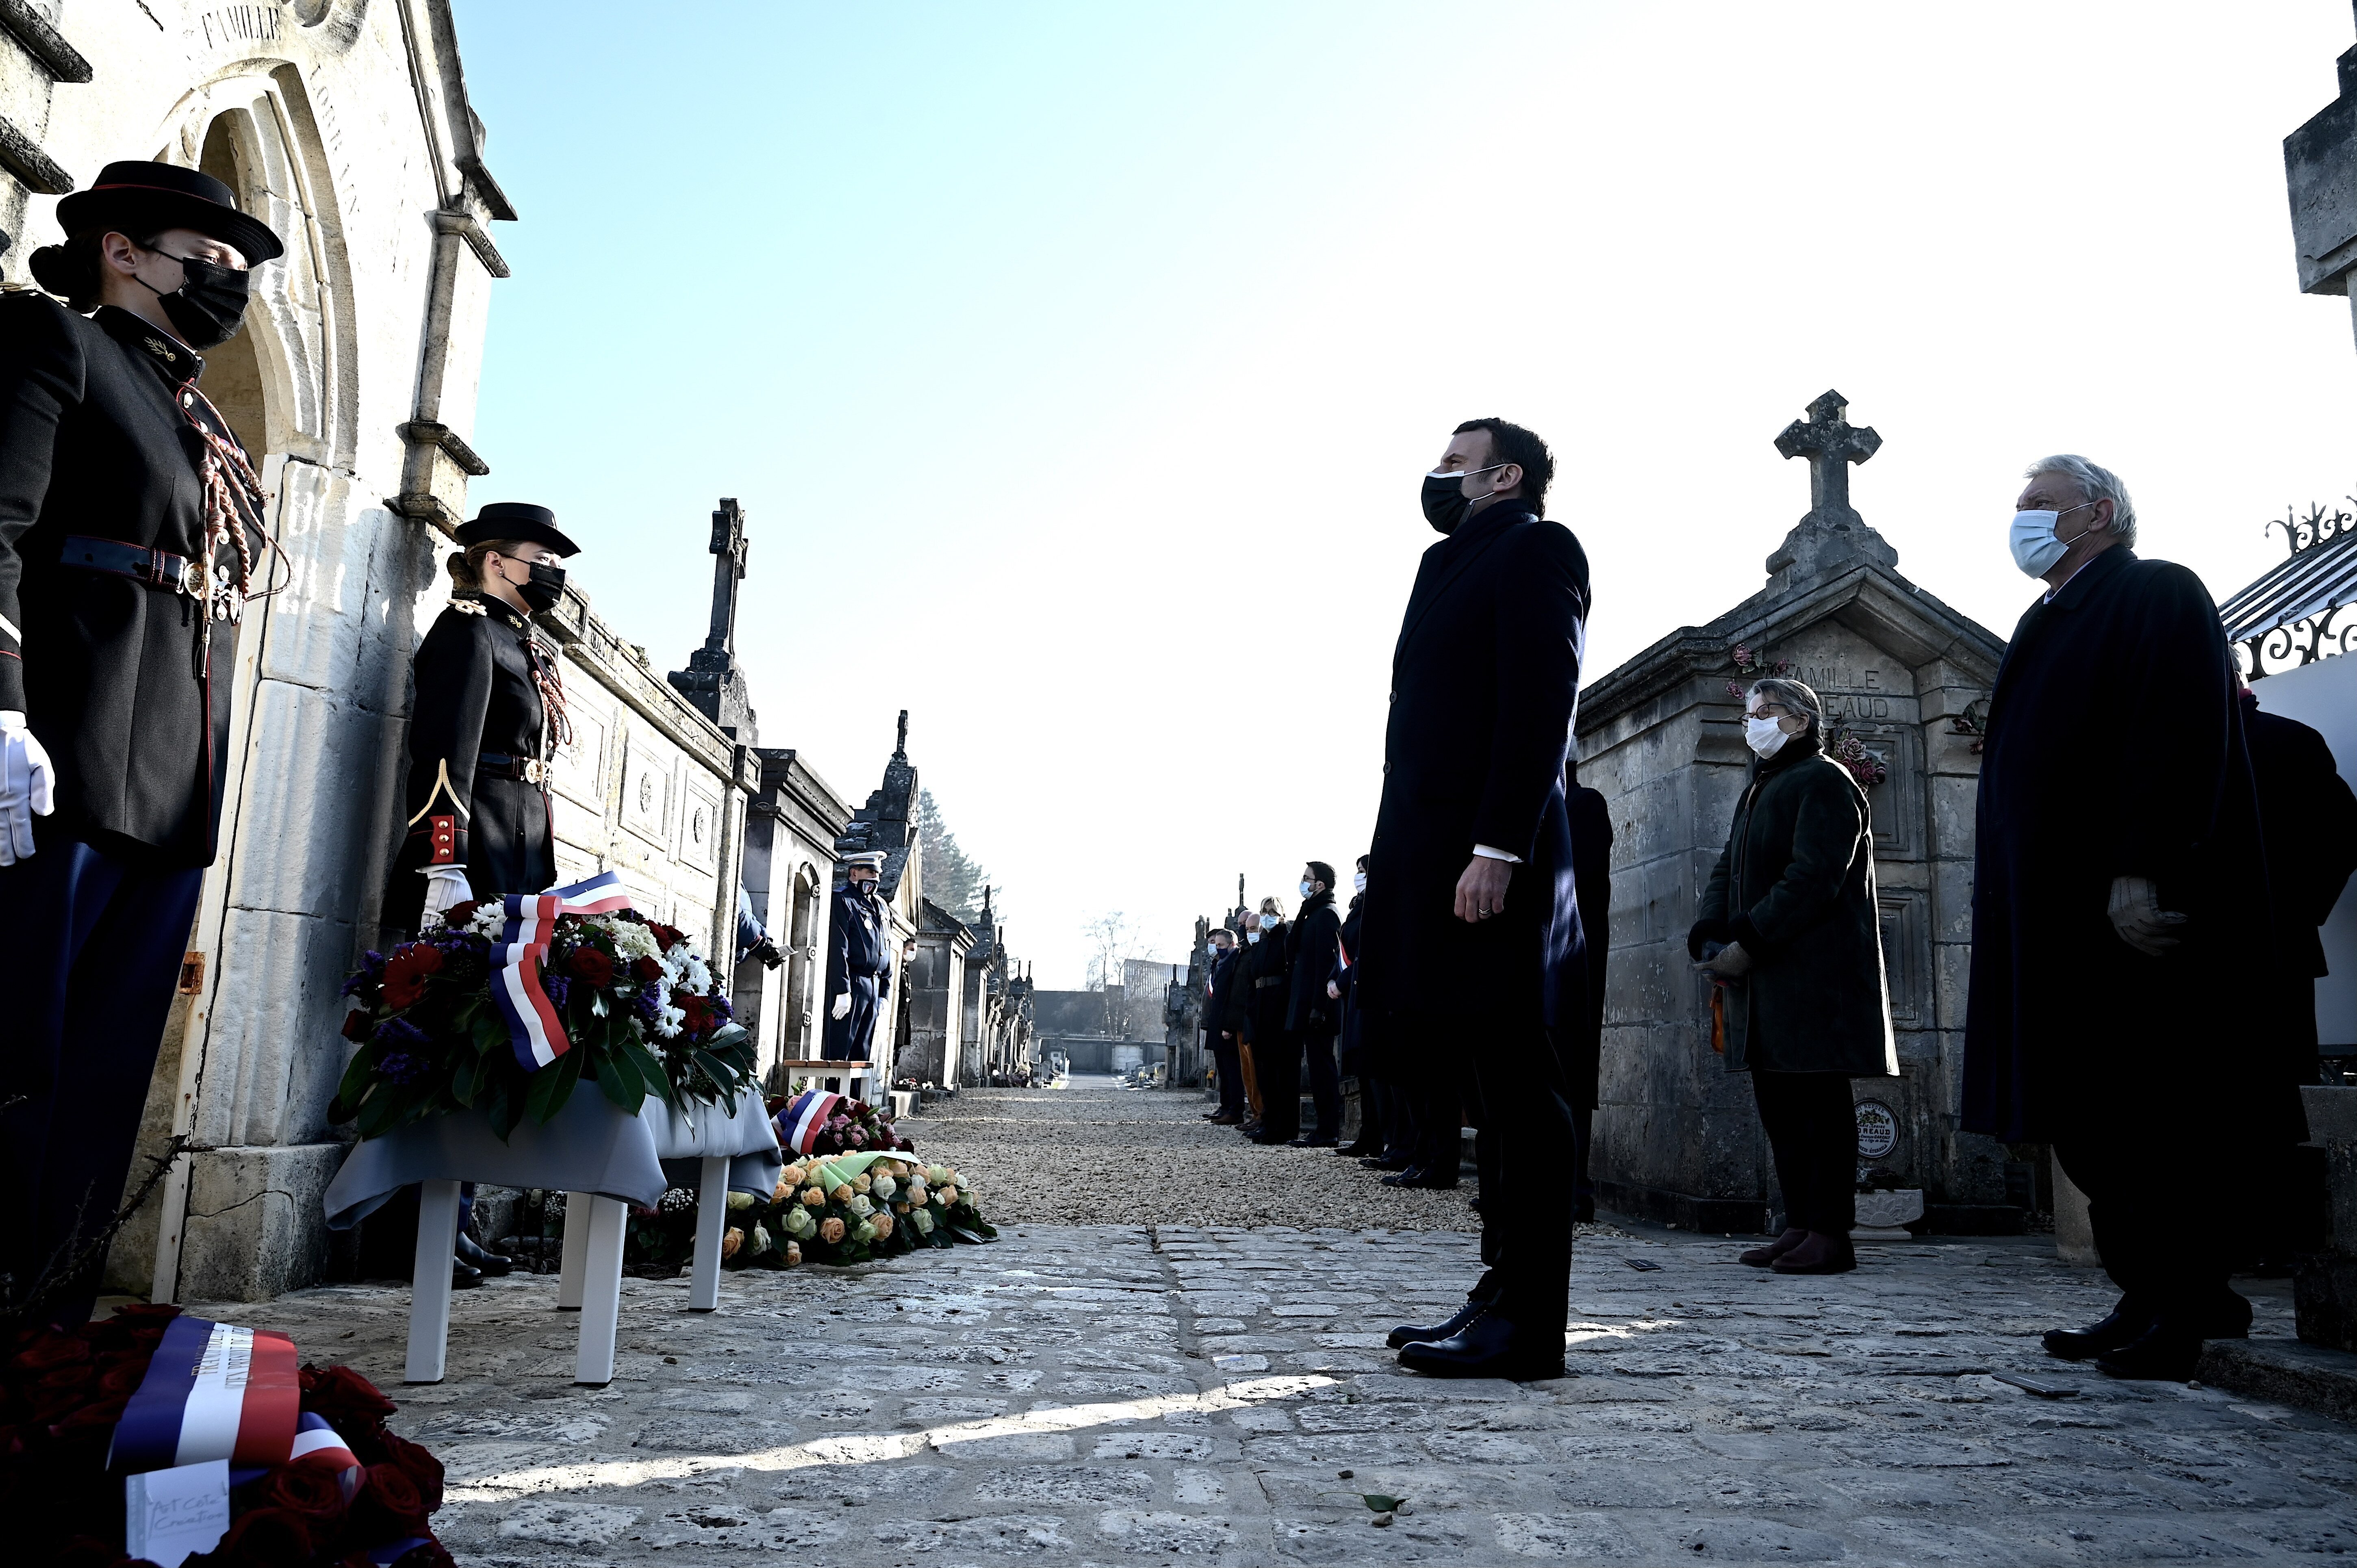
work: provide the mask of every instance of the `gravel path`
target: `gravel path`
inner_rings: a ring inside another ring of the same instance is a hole
[[[995,1223],[1159,1224],[1478,1231],[1479,1219],[1467,1206],[1474,1188],[1469,1177],[1454,1192],[1385,1187],[1374,1173],[1329,1150],[1259,1146],[1201,1119],[1208,1102],[1189,1090],[1122,1090],[1112,1077],[1075,1077],[1063,1089],[968,1090],[909,1121],[903,1129],[927,1158],[948,1160],[974,1176],[983,1213]],[[1582,1227],[1583,1232],[1611,1233],[1609,1228]]]

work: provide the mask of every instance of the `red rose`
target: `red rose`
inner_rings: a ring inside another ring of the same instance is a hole
[[[673,926],[650,921],[648,929],[658,943],[660,950],[666,954],[679,942],[684,940],[683,932]]]
[[[612,958],[593,946],[584,945],[575,949],[571,954],[568,966],[574,973],[597,987],[603,988],[611,983],[614,968]]]
[[[350,1521],[354,1531],[361,1540],[381,1542],[425,1532],[427,1511],[416,1487],[398,1465],[384,1463],[365,1466],[361,1487],[351,1505]]]
[[[366,1042],[371,1031],[372,1020],[370,1012],[356,1009],[348,1013],[342,1024],[341,1032],[343,1037],[356,1043]]]
[[[186,1559],[186,1568],[207,1568],[234,1564],[239,1568],[305,1568],[314,1555],[311,1531],[301,1519],[283,1508],[251,1508],[237,1518],[212,1552]]]
[[[674,992],[674,1003],[682,1007],[684,1016],[684,1027],[690,1035],[700,1035],[709,1028],[715,1016],[703,996],[682,990]]]
[[[117,1394],[79,1407],[57,1424],[56,1430],[60,1433],[95,1426],[111,1428],[119,1421],[128,1402],[129,1394]]]
[[[430,1514],[440,1507],[443,1499],[445,1468],[442,1463],[423,1445],[387,1432],[383,1443],[387,1462],[395,1465],[406,1475],[417,1490],[425,1511]]]
[[[91,1358],[91,1348],[86,1342],[76,1337],[43,1330],[30,1337],[30,1343],[24,1346],[9,1363],[12,1368],[26,1373],[39,1374],[61,1366],[88,1362]]]
[[[290,1465],[277,1466],[261,1483],[255,1498],[260,1506],[282,1509],[305,1522],[316,1539],[324,1541],[334,1533],[347,1509],[339,1479],[334,1472],[315,1465]]]
[[[479,900],[464,900],[444,911],[444,921],[446,929],[455,930],[468,925],[478,911]]]
[[[300,1409],[322,1418],[347,1438],[376,1426],[399,1409],[368,1380],[349,1367],[305,1365],[299,1370]]]
[[[641,983],[656,981],[663,972],[660,961],[652,958],[642,957],[634,961],[631,966],[631,975]]]

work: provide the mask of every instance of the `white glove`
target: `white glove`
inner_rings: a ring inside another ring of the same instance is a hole
[[[836,995],[832,1004],[829,1015],[834,1019],[838,1020],[847,1017],[851,1005],[851,999],[847,992]]]
[[[35,854],[31,817],[53,811],[53,768],[42,745],[27,726],[26,716],[21,711],[0,711],[0,866],[10,865]]]
[[[2146,877],[2122,876],[2115,878],[2111,887],[2107,914],[2122,941],[2147,956],[2160,957],[2179,943],[2171,929],[2187,922],[2186,915],[2160,909],[2156,883]]]
[[[435,865],[425,869],[427,883],[423,908],[423,915],[439,916],[454,906],[473,897],[470,883],[462,865]]]

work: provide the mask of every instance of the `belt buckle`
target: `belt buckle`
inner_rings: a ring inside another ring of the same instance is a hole
[[[184,596],[201,600],[207,597],[206,574],[202,561],[199,557],[181,558],[178,581],[169,585]]]
[[[520,766],[523,781],[537,784],[545,782],[547,771],[545,764],[537,758],[526,758],[521,760]]]

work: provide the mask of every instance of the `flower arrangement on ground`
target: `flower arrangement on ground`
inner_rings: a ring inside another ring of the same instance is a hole
[[[927,1247],[944,1247],[995,1239],[997,1231],[983,1219],[967,1182],[952,1167],[872,1154],[818,1158],[786,1167],[773,1197],[758,1217],[769,1233],[798,1247],[800,1258],[838,1265],[898,1256]]]
[[[616,891],[580,912],[565,912],[560,894],[457,904],[418,936],[387,953],[369,952],[343,988],[360,1005],[347,1016],[342,1033],[359,1045],[330,1112],[335,1120],[356,1120],[362,1138],[375,1137],[427,1116],[468,1110],[483,1112],[502,1139],[527,1115],[544,1123],[563,1107],[581,1079],[587,1078],[621,1111],[635,1114],[650,1094],[675,1107],[734,1101],[754,1076],[755,1050],[704,956],[678,929],[644,918]]]
[[[858,1100],[818,1090],[810,1090],[792,1097],[772,1096],[765,1103],[778,1127],[780,1143],[789,1152],[824,1156],[867,1152],[914,1153],[916,1144],[899,1134],[890,1114]]]
[[[122,1420],[135,1395],[146,1397],[150,1367],[180,1312],[172,1305],[134,1305],[68,1334],[46,1329],[18,1333],[0,1367],[0,1506],[10,1519],[9,1560],[28,1564],[130,1565],[141,1561],[125,1555],[124,1454],[111,1471],[109,1448],[127,1446],[132,1423]],[[230,1529],[211,1552],[187,1560],[189,1567],[331,1564],[358,1561],[412,1568],[447,1568],[453,1561],[434,1537],[428,1520],[442,1501],[443,1466],[425,1448],[385,1430],[396,1405],[350,1368],[303,1366],[296,1375],[299,1420],[290,1457],[273,1464],[231,1464]],[[189,1317],[182,1329],[218,1327]]]

